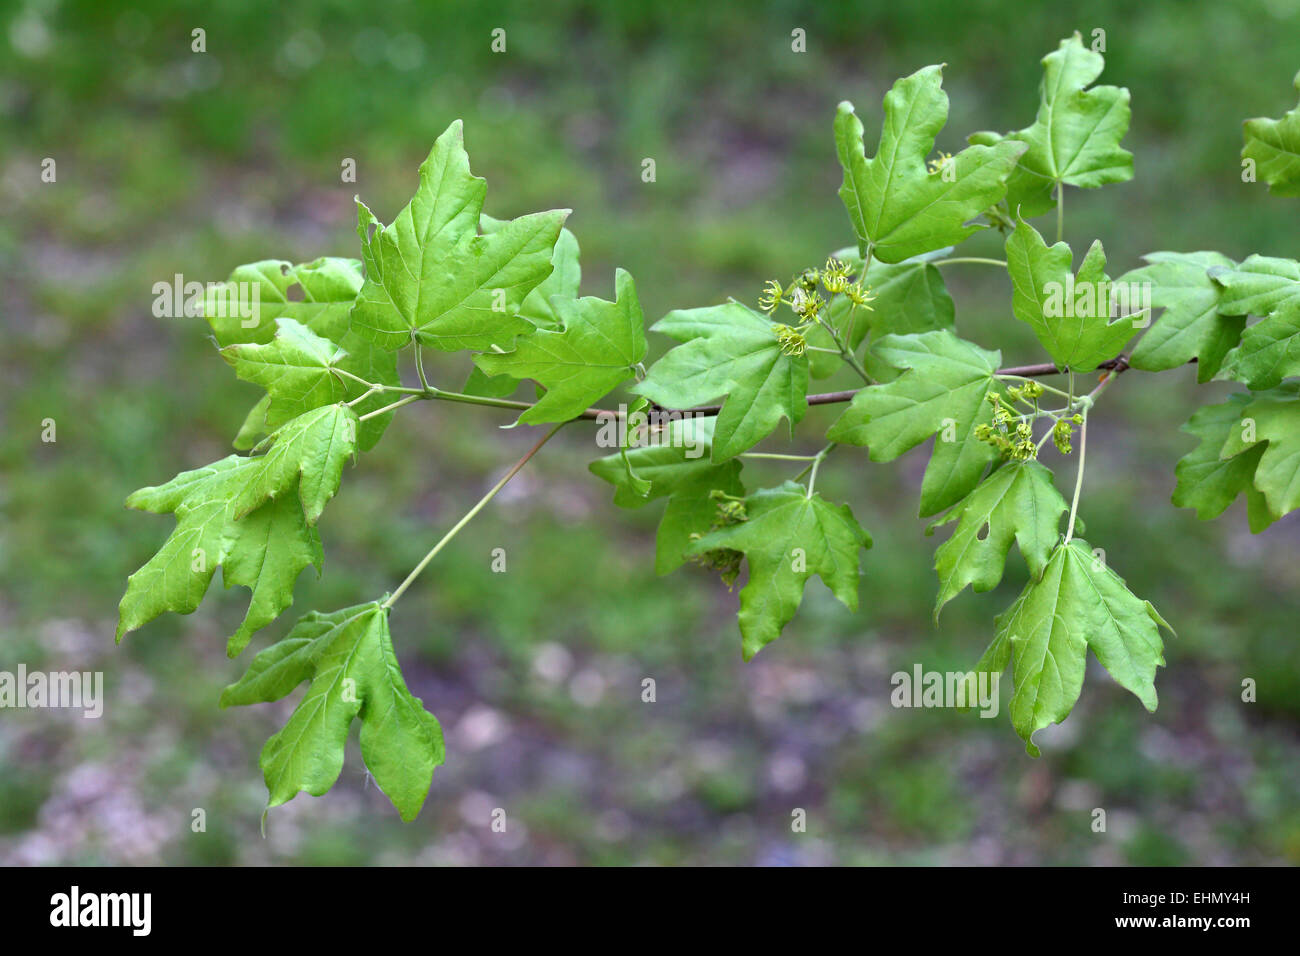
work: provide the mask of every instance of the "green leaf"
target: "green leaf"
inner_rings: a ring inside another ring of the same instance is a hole
[[[715,423],[713,418],[691,417],[672,420],[654,437],[644,436],[637,439],[638,444],[630,444],[626,456],[637,476],[651,484],[643,495],[635,491],[628,479],[621,454],[615,453],[591,462],[588,468],[593,474],[615,486],[614,504],[626,508],[639,507],[657,498],[695,489],[707,490],[729,486],[740,473],[743,464],[735,458],[722,463],[713,463],[709,454]],[[597,444],[607,444],[610,437],[598,433]],[[611,430],[616,426],[611,422],[608,426]]]
[[[692,544],[689,553],[698,554],[715,549],[731,549],[745,553],[749,571],[747,583],[741,591],[739,617],[745,660],[750,660],[764,646],[777,638],[798,609],[807,580],[815,573],[848,609],[857,611],[860,549],[871,547],[871,536],[858,524],[847,505],[832,505],[817,495],[808,496],[803,486],[787,481],[780,488],[759,490],[746,499],[747,520],[709,533]]]
[[[1255,487],[1263,496],[1272,515],[1279,518],[1300,506],[1300,383],[1288,383],[1278,388],[1257,394],[1242,410],[1239,425],[1230,428],[1219,454],[1226,461],[1263,442],[1267,445],[1256,466],[1253,481]]]
[[[220,347],[249,343],[267,343],[275,336],[278,319],[290,319],[341,345],[350,328],[349,313],[363,281],[359,261],[346,258],[324,257],[308,263],[296,265],[280,260],[266,260],[240,266],[232,272],[227,282],[209,286],[205,293],[202,310]]]
[[[1279,384],[1283,378],[1300,375],[1300,264],[1293,260],[1253,255],[1234,268],[1213,270],[1211,277],[1223,290],[1219,308],[1224,314],[1245,316],[1249,313],[1266,317],[1244,331],[1239,346],[1227,354],[1218,378],[1239,380],[1256,390],[1266,390]]]
[[[269,394],[264,394],[250,410],[232,442],[234,448],[240,451],[249,451],[259,443],[267,434],[266,415],[269,408],[271,399]]]
[[[365,389],[354,381],[333,375],[338,387],[317,379],[307,388],[300,370],[291,384],[278,382],[276,366],[284,366],[289,375],[304,358],[301,350],[323,354],[329,347],[311,340],[318,337],[341,349],[333,365],[376,385],[400,386],[395,354],[379,349],[351,331],[350,309],[362,284],[361,263],[353,259],[323,258],[296,266],[274,259],[237,268],[227,283],[209,288],[204,311],[227,361],[234,365],[240,377],[281,393],[279,401],[259,403],[244,422],[233,444],[242,451],[252,447],[260,436],[315,406],[358,397]],[[389,412],[361,423],[357,442],[363,451],[375,446],[394,416]],[[391,401],[381,392],[355,405],[358,415],[379,409]],[[259,317],[250,329],[243,326],[245,313]],[[260,373],[252,371],[257,364],[269,366]]]
[[[1069,506],[1054,485],[1052,472],[1036,461],[1008,464],[993,472],[948,515],[938,525],[957,520],[958,524],[951,537],[937,549],[935,567],[941,582],[935,612],[936,620],[945,604],[970,584],[976,592],[990,591],[1001,581],[1007,555],[1013,540],[1017,543],[1034,579],[1039,577],[1059,539],[1059,519]]]
[[[1240,380],[1254,390],[1267,390],[1281,383],[1284,378],[1300,375],[1300,300],[1291,300],[1259,322],[1246,329],[1239,345],[1228,354],[1219,377]]]
[[[354,357],[330,340],[322,337],[292,319],[280,319],[278,336],[269,344],[236,344],[222,349],[222,355],[234,368],[238,377],[267,388],[268,402],[263,408],[261,425],[272,430],[312,409],[358,398],[367,392],[367,386],[341,374],[340,370],[377,384],[399,384],[393,354],[382,352],[359,340],[354,342],[362,347],[362,355]],[[358,443],[364,450],[374,444],[391,417],[390,413],[359,424]],[[392,398],[376,395],[353,407],[363,411],[380,407]]]
[[[711,452],[715,423],[714,418],[692,417],[671,420],[653,443],[629,449],[625,454],[613,454],[589,463],[592,473],[615,486],[614,504],[626,508],[636,508],[665,496],[669,499],[656,536],[656,572],[661,576],[682,565],[695,536],[706,535],[717,516],[717,504],[709,495],[715,489],[736,497],[745,494],[740,478],[742,462],[735,457],[719,464],[712,461]],[[609,446],[611,441],[598,435],[598,443]],[[638,481],[648,482],[648,487],[639,486]]]
[[[120,606],[117,640],[166,611],[191,614],[200,604],[216,568],[221,565],[226,585],[240,584],[253,590],[251,606],[243,624],[227,644],[232,658],[244,648],[253,632],[269,623],[292,602],[292,584],[301,570],[311,563],[320,569],[322,558],[319,538],[314,527],[325,505],[338,488],[343,464],[355,451],[357,426],[356,414],[342,404],[316,408],[282,426],[266,440],[271,446],[265,455],[253,457],[230,456],[207,467],[183,473],[162,486],[140,489],[127,499],[127,506],[158,513],[175,512],[178,525],[158,553],[130,578]]]
[[[539,402],[520,416],[519,421],[526,424],[567,421],[576,417],[623,382],[635,376],[635,367],[644,358],[646,350],[642,313],[631,275],[620,268],[615,274],[616,302],[610,302],[594,297],[573,299],[557,296],[551,302],[561,320],[563,331],[540,330],[519,339],[513,353],[483,353],[475,356],[475,364],[491,377],[506,374],[516,378],[532,378],[548,390]]]
[[[881,359],[906,372],[894,381],[861,389],[827,434],[829,441],[869,447],[871,461],[891,461],[932,436],[938,435],[922,484],[920,515],[933,515],[958,502],[973,490],[996,453],[992,446],[973,438],[976,425],[991,422],[992,409],[984,396],[998,384],[995,376],[1001,353],[984,350],[946,330],[881,338],[872,349]]]
[[[1244,159],[1253,159],[1256,165],[1256,175],[1268,184],[1270,192],[1289,197],[1300,196],[1300,106],[1278,119],[1258,118],[1247,120],[1244,125],[1244,145],[1241,154]],[[1294,78],[1294,86],[1300,91],[1300,72]]]
[[[1149,712],[1156,710],[1155,667],[1164,665],[1160,627],[1170,628],[1150,603],[1136,598],[1115,573],[1101,563],[1085,540],[1076,538],[1055,548],[1040,578],[1031,581],[1007,611],[997,618],[995,643],[980,664],[986,670],[1005,663],[1008,648],[1012,659],[1015,689],[1010,704],[1011,720],[1032,756],[1040,755],[1031,737],[1038,729],[1065,720],[1080,695],[1089,647],[1118,684],[1136,695]]]
[[[1072,272],[1073,255],[1067,243],[1058,242],[1049,248],[1032,225],[1020,220],[1006,242],[1008,268],[1013,284],[1013,312],[1015,317],[1031,326],[1040,342],[1059,367],[1081,372],[1091,372],[1102,362],[1115,357],[1134,334],[1136,313],[1110,320],[1111,305],[1110,284],[1104,272],[1105,256],[1100,241],[1094,241],[1084,258],[1076,278]]]
[[[176,527],[155,556],[130,577],[119,611],[116,641],[165,612],[192,613],[202,601],[217,567],[222,567],[226,587],[238,584],[252,590],[250,605],[242,624],[228,642],[228,654],[235,657],[247,644],[253,633],[275,619],[292,601],[294,580],[308,564],[320,570],[323,558],[318,532],[306,522],[298,496],[282,496],[236,521],[234,499],[238,490],[261,465],[261,459],[232,455],[209,466],[182,473],[162,486],[139,489],[126,500],[129,507],[156,513],[176,513]]]
[[[1212,280],[1208,270],[1233,269],[1233,261],[1216,252],[1196,252],[1190,253],[1156,252],[1142,257],[1149,265],[1131,271],[1116,281],[1115,286],[1128,288],[1131,302],[1136,291],[1146,284],[1151,285],[1150,304],[1165,311],[1139,341],[1129,361],[1133,368],[1149,371],[1165,371],[1196,360],[1198,382],[1209,382],[1218,372],[1228,351],[1239,342],[1246,318],[1226,315],[1218,309],[1223,287]]]
[[[284,639],[258,654],[243,677],[222,692],[221,707],[276,701],[293,692],[305,680],[311,684],[284,727],[269,739],[259,759],[269,793],[268,808],[282,805],[303,790],[317,797],[330,790],[342,770],[346,742],[354,718],[361,720],[360,747],[367,769],[407,822],[416,818],[427,795],[435,768],[444,762],[443,736],[438,722],[408,690],[392,646],[386,609],[377,601],[326,614],[312,611],[302,618]]]
[[[1005,141],[1021,141],[1028,145],[1008,183],[1007,201],[1010,214],[1030,218],[1054,208],[1053,190],[1061,183],[1089,189],[1133,178],[1133,155],[1119,146],[1130,122],[1130,98],[1128,89],[1105,85],[1088,88],[1100,75],[1104,67],[1103,55],[1085,48],[1078,32],[1061,42],[1057,50],[1043,58],[1044,75],[1040,88],[1040,105],[1034,125],[1007,136]]]
[[[258,466],[250,470],[234,501],[236,517],[242,517],[266,502],[297,489],[308,524],[315,525],[326,504],[338,489],[344,464],[356,451],[357,415],[345,405],[331,405],[312,409],[281,427],[266,440],[269,447],[264,455],[253,460]]]
[[[551,303],[551,298],[556,295],[574,299],[578,298],[581,280],[580,251],[576,237],[568,228],[562,228],[551,257],[552,272],[526,296],[520,306],[519,315],[541,329],[559,330],[563,328],[563,320]],[[483,214],[480,218],[480,230],[485,235],[495,234],[508,223]]]
[[[415,340],[442,350],[508,348],[515,337],[534,328],[520,312],[527,296],[551,274],[554,249],[569,210],[555,210],[526,216],[501,224],[484,236],[477,233],[486,187],[484,179],[471,175],[459,119],[440,136],[420,170],[420,184],[414,196],[390,226],[382,226],[368,208],[358,200],[358,229],[367,276],[351,315],[356,332],[385,350],[397,350]]]
[[[850,348],[856,351],[869,332],[876,337],[892,334],[907,334],[954,327],[955,306],[946,289],[941,273],[932,262],[951,253],[951,246],[897,263],[887,263],[873,259],[864,280],[875,297],[868,308],[851,309],[851,302],[844,296],[836,296],[829,307],[828,320],[845,338]],[[813,377],[824,378],[838,370],[843,361],[838,355],[809,352],[810,370]],[[820,326],[814,326],[807,334],[808,345],[826,348],[835,347],[830,334]],[[842,249],[833,255],[852,266],[854,272],[860,272],[862,261],[856,250]]]
[[[1172,503],[1177,507],[1195,508],[1199,520],[1210,520],[1221,514],[1239,494],[1252,492],[1254,478],[1260,459],[1268,446],[1257,444],[1226,458],[1221,457],[1221,452],[1234,431],[1239,430],[1243,411],[1253,401],[1250,395],[1239,393],[1230,396],[1224,404],[1202,407],[1180,429],[1199,438],[1201,443],[1179,461],[1175,470],[1177,484],[1172,496]],[[1256,525],[1258,516],[1252,516],[1252,531],[1264,530]]]
[[[652,366],[646,378],[632,390],[667,409],[687,409],[727,396],[716,425],[712,455],[714,461],[724,461],[746,451],[771,433],[784,417],[792,426],[802,419],[807,409],[808,363],[806,355],[785,355],[768,318],[735,301],[723,305],[671,312],[652,328],[682,342]]]
[[[942,87],[942,66],[928,66],[896,82],[884,99],[884,122],[876,155],[869,161],[865,155],[863,127],[850,102],[840,103],[835,122],[836,148],[845,175],[840,192],[864,257],[871,251],[873,257],[892,264],[963,240],[980,227],[966,223],[1003,198],[1008,178],[1025,146],[1012,142],[969,147],[948,160],[952,168],[931,173],[927,168],[927,158],[948,115],[948,98]]]
[[[1252,255],[1234,268],[1212,271],[1211,276],[1224,290],[1220,300],[1220,311],[1227,315],[1250,315],[1265,316],[1284,307],[1288,307],[1300,301],[1300,263],[1290,259]]]

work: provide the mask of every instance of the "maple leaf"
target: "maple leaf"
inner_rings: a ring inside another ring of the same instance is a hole
[[[554,296],[578,298],[581,279],[580,252],[576,237],[569,229],[563,228],[553,250],[551,274],[530,292],[521,303],[519,314],[536,328],[557,331],[562,329],[562,321],[549,300]],[[507,373],[489,377],[476,364],[461,391],[466,394],[502,398],[512,396],[519,384],[519,380]],[[491,234],[506,224],[485,214],[480,216],[480,229],[485,234]]]
[[[1241,381],[1255,390],[1267,390],[1277,385],[1285,378],[1300,374],[1300,263],[1288,259],[1251,255],[1237,267],[1214,270],[1211,274],[1214,282],[1223,288],[1219,310],[1234,316],[1259,315],[1265,318],[1244,330],[1239,345],[1228,353],[1217,378]]]
[[[235,496],[234,505],[237,517],[241,517],[266,502],[297,489],[308,524],[314,525],[328,501],[338,489],[344,464],[356,451],[357,416],[349,407],[340,404],[315,408],[291,420],[266,439],[267,453],[254,459],[257,464]]]
[[[264,260],[239,266],[233,270],[226,282],[209,285],[203,299],[202,312],[220,346],[269,342],[275,336],[278,319],[291,319],[340,345],[350,328],[349,313],[363,281],[359,261],[347,258],[323,257],[310,262],[296,265],[280,260]]]
[[[1289,197],[1300,196],[1300,106],[1278,119],[1258,118],[1246,120],[1243,130],[1245,144],[1241,152],[1242,158],[1255,161],[1257,176],[1267,183],[1270,192]],[[1294,86],[1300,91],[1300,72],[1294,77]]]
[[[190,613],[199,607],[217,567],[222,567],[225,586],[243,585],[252,591],[249,609],[238,630],[229,638],[227,652],[233,658],[245,647],[254,632],[274,620],[292,602],[293,584],[301,570],[312,564],[319,572],[323,558],[318,532],[306,522],[298,497],[289,495],[269,503],[236,521],[233,504],[234,493],[259,465],[258,459],[232,455],[209,466],[182,473],[162,486],[139,489],[126,500],[129,507],[157,513],[175,512],[177,526],[156,554],[130,577],[120,605],[116,641],[165,612]]]
[[[1254,394],[1242,409],[1238,426],[1229,428],[1218,457],[1229,460],[1262,443],[1267,444],[1257,463],[1253,477],[1253,485],[1261,493],[1273,518],[1281,517],[1300,506],[1300,383],[1290,382],[1274,389]],[[1264,520],[1264,515],[1252,519],[1252,526]]]
[[[1069,506],[1054,485],[1051,471],[1036,461],[1008,463],[992,473],[934,528],[955,520],[958,524],[951,537],[937,549],[935,565],[941,584],[935,611],[936,619],[945,604],[969,584],[977,592],[989,591],[1001,581],[1007,554],[1013,540],[1017,543],[1034,579],[1040,576],[1059,538],[1059,519]]]
[[[1124,274],[1114,285],[1132,289],[1145,283],[1151,284],[1151,304],[1165,311],[1139,341],[1128,362],[1134,368],[1149,371],[1169,370],[1196,359],[1198,381],[1203,383],[1211,380],[1218,372],[1228,351],[1238,343],[1246,318],[1224,314],[1220,307],[1222,287],[1211,278],[1211,270],[1233,269],[1233,261],[1216,252],[1173,253],[1156,252],[1141,257],[1149,264]]]
[[[221,693],[221,707],[276,701],[293,692],[304,681],[310,681],[308,689],[283,728],[266,741],[260,760],[269,794],[268,808],[279,806],[303,791],[319,797],[331,788],[341,772],[347,738],[353,721],[361,720],[360,745],[366,768],[406,821],[415,819],[426,798],[435,768],[444,762],[444,741],[438,721],[407,688],[391,643],[387,608],[375,601],[326,614],[313,611],[301,618],[288,635],[256,656],[244,676]]]
[[[802,419],[807,409],[808,363],[806,354],[785,354],[771,320],[735,301],[722,305],[670,312],[652,328],[683,342],[655,363],[633,391],[668,409],[688,409],[727,396],[716,423],[712,453],[713,461],[723,461],[747,450],[769,435],[784,417],[792,426]]]
[[[948,97],[942,89],[942,66],[928,66],[896,82],[884,99],[884,120],[876,156],[866,159],[863,126],[850,102],[840,102],[835,121],[836,148],[844,174],[840,194],[858,239],[860,254],[892,263],[960,242],[981,227],[968,222],[1005,196],[1006,182],[1026,145],[1010,141],[988,146],[972,146],[947,159],[937,171],[927,169],[927,158],[948,115]]]
[[[1056,547],[1039,578],[1030,581],[1020,596],[996,622],[996,636],[975,670],[1000,674],[1013,658],[1014,691],[1010,705],[1011,721],[1033,757],[1040,754],[1031,737],[1038,729],[1065,720],[1081,692],[1088,648],[1120,685],[1137,696],[1148,711],[1156,710],[1155,669],[1164,664],[1159,628],[1171,629],[1151,604],[1134,596],[1118,575],[1103,564],[1086,541],[1077,538]]]
[[[1224,457],[1222,453],[1234,431],[1240,428],[1244,409],[1254,400],[1251,395],[1240,393],[1229,396],[1225,403],[1199,408],[1180,429],[1199,438],[1199,445],[1180,460],[1175,469],[1176,485],[1171,502],[1177,507],[1195,508],[1199,520],[1210,520],[1221,514],[1242,493],[1247,494],[1249,523],[1253,532],[1261,531],[1279,517],[1270,512],[1262,493],[1254,487],[1254,478],[1260,459],[1268,446],[1264,443],[1257,443]]]
[[[250,608],[240,628],[228,641],[228,654],[233,657],[245,647],[254,632],[276,618],[292,601],[293,582],[309,563],[320,569],[322,559],[320,541],[314,527],[325,504],[338,488],[343,464],[355,449],[356,415],[344,405],[316,408],[290,421],[267,440],[271,447],[265,455],[249,457],[233,455],[211,465],[181,474],[162,486],[139,489],[127,499],[128,506],[157,513],[175,512],[178,524],[160,550],[130,578],[120,606],[116,641],[166,611],[189,614],[199,606],[217,566],[221,566],[227,587],[237,583],[253,590]]]
[[[646,351],[642,314],[631,275],[620,268],[615,277],[616,301],[610,302],[591,296],[576,299],[556,295],[551,303],[562,325],[562,331],[540,329],[518,340],[514,351],[506,353],[482,353],[475,356],[474,363],[489,376],[507,374],[514,378],[532,378],[547,389],[545,395],[518,418],[522,424],[568,421],[576,417],[623,382],[633,377]]]
[[[717,516],[717,504],[709,494],[715,489],[735,498],[745,494],[740,478],[742,462],[735,458],[719,463],[713,462],[710,455],[715,425],[714,418],[693,417],[670,420],[652,443],[598,459],[588,465],[592,473],[615,486],[614,503],[620,507],[636,508],[667,496],[668,502],[656,535],[656,573],[666,574],[683,564],[694,538],[707,533]]]
[[[551,256],[552,271],[544,280],[529,292],[520,305],[519,315],[538,328],[556,330],[563,329],[563,320],[551,303],[551,299],[557,295],[572,299],[578,298],[581,280],[580,251],[576,237],[567,227],[561,229]],[[496,219],[483,213],[480,217],[480,231],[485,235],[492,235],[508,225],[508,221]]]
[[[1076,278],[1072,273],[1073,254],[1067,243],[1059,242],[1048,248],[1038,231],[1021,219],[1006,241],[1008,269],[1013,285],[1013,314],[1028,324],[1059,368],[1083,372],[1095,370],[1101,362],[1114,358],[1135,333],[1135,321],[1141,311],[1111,320],[1111,287],[1104,271],[1105,255],[1099,240],[1091,245],[1081,264]]]
[[[358,229],[367,276],[352,310],[353,330],[382,348],[396,351],[414,340],[443,350],[507,348],[515,337],[534,328],[520,313],[525,298],[551,274],[554,248],[569,210],[556,210],[528,215],[498,225],[485,235],[477,234],[486,187],[484,179],[471,176],[468,157],[463,147],[462,124],[458,119],[440,136],[420,170],[420,184],[412,199],[389,226],[382,226],[370,210],[358,200]]]
[[[744,499],[748,519],[702,536],[690,548],[688,553],[698,555],[714,549],[730,549],[744,553],[749,569],[747,584],[741,589],[739,618],[744,659],[749,660],[767,644],[776,639],[798,610],[807,580],[815,573],[848,609],[857,611],[860,550],[871,546],[871,537],[858,523],[847,505],[832,505],[816,494],[810,496],[802,485],[788,481],[778,488],[759,490]]]
[[[304,264],[268,260],[237,267],[227,282],[210,286],[204,300],[204,313],[227,360],[239,376],[269,389],[278,384],[275,365],[285,365],[292,374],[293,363],[303,361],[302,349],[319,354],[328,350],[324,344],[312,343],[308,336],[325,339],[340,350],[334,366],[372,383],[390,386],[400,385],[395,354],[380,349],[352,332],[350,313],[363,279],[359,260],[327,257]],[[316,389],[300,388],[298,398],[291,398],[289,386],[279,386],[280,400],[273,404],[267,395],[251,409],[233,444],[239,450],[251,449],[263,436],[313,406],[359,397],[366,389],[357,382],[335,374],[338,389],[318,380]],[[364,452],[375,445],[393,418],[391,411],[361,422],[357,442]],[[382,408],[390,400],[378,393],[354,406],[359,415]],[[269,366],[260,373],[253,370],[258,364]]]
[[[861,389],[827,433],[829,441],[868,446],[872,461],[889,461],[937,434],[933,452],[922,481],[920,515],[934,515],[964,498],[977,484],[996,453],[992,446],[973,437],[976,425],[990,423],[993,409],[984,397],[997,386],[996,374],[1001,352],[990,352],[959,338],[948,329],[930,332],[882,337],[871,350],[882,360],[906,372],[893,381]]]
[[[341,346],[293,320],[280,318],[276,338],[265,344],[236,344],[222,348],[222,356],[233,366],[238,377],[267,389],[266,401],[249,414],[259,414],[262,427],[274,430],[312,409],[360,398],[369,389],[362,381],[394,385],[399,384],[393,353],[383,352],[356,338],[349,343],[361,346],[360,354],[354,357]],[[365,451],[377,441],[392,416],[388,413],[358,423],[358,446]],[[381,396],[373,396],[352,407],[360,413],[376,409],[389,400]]]
[[[1133,178],[1133,155],[1118,145],[1128,130],[1130,119],[1130,94],[1126,88],[1104,85],[1090,87],[1105,68],[1103,55],[1085,48],[1077,31],[1072,37],[1062,40],[1057,50],[1041,59],[1044,70],[1037,118],[1031,126],[1003,137],[983,131],[969,138],[984,145],[1018,141],[1027,145],[1007,183],[1006,198],[1010,214],[1031,218],[1054,208],[1053,193],[1062,183],[1090,189]]]

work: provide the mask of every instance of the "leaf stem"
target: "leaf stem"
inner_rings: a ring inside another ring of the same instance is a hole
[[[423,395],[408,395],[403,398],[380,408],[359,416],[358,421],[363,422],[368,420],[374,418],[423,398]]]
[[[414,360],[419,380],[424,391],[429,391],[430,389],[423,363],[422,356],[422,347],[418,338],[414,340]]]
[[[986,264],[1006,268],[1008,265],[1007,261],[992,258],[976,257],[955,257],[935,261],[929,264],[937,266],[952,264]]]
[[[531,448],[432,548],[392,593],[380,605],[386,609],[393,605],[434,558],[505,486],[550,439],[562,428],[565,422],[556,425]]]
[[[1057,229],[1056,242],[1063,241],[1064,219],[1064,194],[1065,184],[1061,181],[1057,181]]]
[[[1083,414],[1083,421],[1080,428],[1080,438],[1079,457],[1076,480],[1065,539],[1065,544],[1069,543],[1073,536],[1085,465],[1087,425],[1088,417],[1086,408]]]
[[[815,455],[809,465],[795,477],[795,482],[801,480],[805,474],[809,474],[809,480],[806,498],[811,499],[815,487],[818,470],[821,463],[833,448],[836,447],[836,443],[830,443]]]
[[[523,410],[533,407],[533,403],[471,395],[446,391],[430,386],[429,390],[397,386],[388,386],[372,383],[339,369],[334,371],[354,379],[376,391],[406,394],[407,398],[361,416],[362,421],[375,417],[419,399],[443,400],[490,407]],[[1065,374],[1067,370],[1061,369],[1051,363],[1011,367],[997,371],[995,375],[1001,379],[1011,378],[1025,380],[1053,374]],[[851,402],[861,388],[807,395],[807,403],[812,406]],[[706,416],[718,415],[722,405],[711,405],[685,409],[659,409],[664,412]],[[589,408],[576,418],[584,420],[600,420],[611,417],[618,417],[618,413],[609,409]],[[1115,372],[1106,381],[1128,368],[1126,356],[1121,356],[1099,364],[1098,368]],[[1044,384],[1044,389],[1068,398],[1068,393]],[[864,376],[869,384],[876,384],[859,365],[859,374]]]
[[[424,391],[423,389],[403,386],[392,386],[371,382],[342,368],[332,367],[331,372],[345,377],[367,387],[370,392],[389,392],[413,394],[418,394]]]
[[[791,461],[815,461],[818,455],[805,455],[755,452],[742,453],[741,457],[746,458]]]
[[[874,385],[876,380],[869,375],[839,333],[830,322],[823,322],[818,318],[818,323],[828,331],[837,347],[842,358],[864,381],[868,385]]]

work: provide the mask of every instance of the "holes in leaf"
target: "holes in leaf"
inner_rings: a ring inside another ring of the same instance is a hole
[[[977,533],[977,540],[982,541],[986,540],[990,532],[991,528],[990,523],[986,521]]]

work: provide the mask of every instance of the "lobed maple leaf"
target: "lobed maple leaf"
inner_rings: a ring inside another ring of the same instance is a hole
[[[920,516],[935,514],[957,503],[974,489],[996,453],[992,446],[973,437],[976,425],[992,422],[992,409],[985,396],[998,385],[995,375],[1001,356],[961,339],[948,329],[916,334],[885,336],[871,349],[881,360],[904,372],[898,379],[861,389],[827,433],[829,441],[868,446],[871,461],[890,461],[933,436],[938,436],[922,482]]]
[[[772,433],[783,418],[792,426],[802,419],[807,409],[808,361],[806,354],[785,354],[771,320],[734,300],[722,305],[670,312],[652,328],[681,342],[651,367],[645,379],[632,390],[667,409],[688,409],[726,396],[716,426],[712,448],[713,461],[724,461],[744,452]]]
[[[463,143],[462,124],[458,119],[440,136],[420,169],[420,184],[414,196],[389,226],[382,226],[366,205],[358,200],[358,229],[367,276],[352,310],[354,331],[385,350],[398,350],[414,340],[443,350],[507,348],[515,337],[534,328],[520,312],[526,297],[551,274],[555,246],[569,210],[552,210],[493,225],[484,235],[477,232],[487,183],[471,174]]]
[[[860,550],[871,546],[871,537],[858,523],[847,505],[832,505],[816,494],[809,494],[803,486],[787,480],[780,488],[759,490],[744,499],[748,519],[702,536],[687,551],[697,555],[716,549],[730,549],[744,553],[749,569],[747,582],[741,591],[739,619],[744,660],[750,660],[767,644],[776,639],[798,610],[807,580],[816,573],[838,599],[852,611],[857,611]]]
[[[1026,146],[1016,142],[970,146],[944,161],[952,167],[930,170],[926,161],[948,116],[948,96],[942,89],[942,65],[924,68],[896,82],[884,99],[884,120],[876,156],[866,159],[863,126],[850,102],[840,102],[835,121],[836,148],[844,174],[840,194],[856,234],[861,254],[892,264],[946,246],[955,245],[981,227],[969,221],[1005,196],[1007,179]]]
[[[416,817],[428,793],[434,769],[444,761],[444,740],[438,721],[406,687],[391,641],[387,608],[376,601],[326,614],[314,611],[301,618],[285,638],[256,655],[244,676],[221,693],[221,707],[276,701],[293,692],[305,680],[310,686],[283,728],[266,741],[260,760],[269,794],[268,809],[283,804],[304,790],[317,797],[331,789],[342,769],[345,746],[353,720],[361,720],[360,748],[368,771],[407,822]]]
[[[1134,596],[1118,575],[1101,562],[1087,542],[1077,538],[1056,546],[1040,577],[1030,581],[1020,596],[996,622],[996,637],[975,668],[976,672],[1000,673],[1013,661],[1014,692],[1010,704],[1011,721],[1033,757],[1040,754],[1031,737],[1038,729],[1065,720],[1080,695],[1089,648],[1118,684],[1136,695],[1149,712],[1156,710],[1155,669],[1164,664],[1160,627],[1171,630],[1152,605]]]
[[[531,378],[547,389],[543,397],[518,418],[522,424],[570,421],[632,376],[646,353],[643,317],[631,275],[620,268],[615,276],[616,300],[612,303],[595,297],[571,298],[556,295],[550,303],[560,321],[561,330],[540,329],[518,340],[514,351],[503,353],[488,352],[475,355],[475,364],[489,376],[508,375],[516,379]]]

